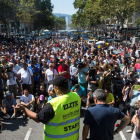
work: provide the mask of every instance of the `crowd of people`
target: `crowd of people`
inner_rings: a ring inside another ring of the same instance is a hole
[[[57,98],[57,96],[50,81],[54,79],[59,76],[66,77],[68,84],[68,91],[75,92],[80,96],[81,100],[81,107],[88,107],[95,106],[95,102],[93,97],[93,93],[98,89],[103,89],[106,94],[106,103],[111,106],[115,106],[129,116],[132,121],[131,123],[131,129],[126,131],[130,133],[134,131],[134,124],[135,126],[133,115],[136,119],[135,113],[136,111],[134,107],[135,102],[140,100],[140,44],[136,42],[130,47],[127,46],[127,44],[123,46],[119,43],[113,43],[107,44],[105,43],[99,46],[96,46],[94,41],[90,46],[85,41],[81,40],[81,42],[72,41],[68,39],[59,40],[55,39],[49,40],[41,39],[39,40],[32,40],[28,41],[24,40],[21,43],[18,39],[8,44],[1,44],[0,51],[0,99],[1,111],[8,119],[12,118],[16,118],[16,113],[17,95],[20,96],[20,104],[33,111],[38,112],[43,108],[44,108],[45,104],[53,98]],[[26,114],[23,110],[23,119],[26,119]],[[86,124],[91,123],[87,121]]]

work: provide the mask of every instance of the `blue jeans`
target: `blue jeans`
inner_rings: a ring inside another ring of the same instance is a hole
[[[70,93],[70,81],[71,80],[67,79],[68,83],[68,90]]]

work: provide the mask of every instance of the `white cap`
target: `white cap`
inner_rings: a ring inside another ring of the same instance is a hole
[[[50,58],[54,58],[54,55],[51,55]]]
[[[138,79],[137,82],[140,82],[140,79]]]
[[[9,66],[15,65],[11,62],[9,62]]]

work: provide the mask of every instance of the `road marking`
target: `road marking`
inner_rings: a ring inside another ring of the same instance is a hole
[[[126,139],[122,131],[119,132],[119,133],[122,139],[122,140],[126,140]]]
[[[24,140],[28,140],[32,131],[32,128],[28,128],[30,129],[28,130],[24,139]]]

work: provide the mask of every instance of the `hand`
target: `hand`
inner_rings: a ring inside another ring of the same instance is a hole
[[[131,87],[127,86],[125,90],[126,91]]]
[[[21,83],[24,81],[20,80],[18,81]]]
[[[83,69],[81,69],[81,72],[83,72]]]
[[[88,95],[87,99],[90,99],[90,95]]]
[[[13,105],[12,105],[13,108],[17,107]]]
[[[134,85],[130,88],[132,89],[136,86]]]
[[[25,110],[25,107],[22,105],[17,104],[15,108],[16,109],[21,110]]]
[[[134,115],[131,121],[132,122],[133,122],[136,127],[138,132],[140,131],[139,128],[140,130],[140,117],[137,113],[136,115]]]
[[[25,106],[29,107],[30,103],[29,103]]]
[[[35,67],[33,65],[32,69],[35,71]]]

